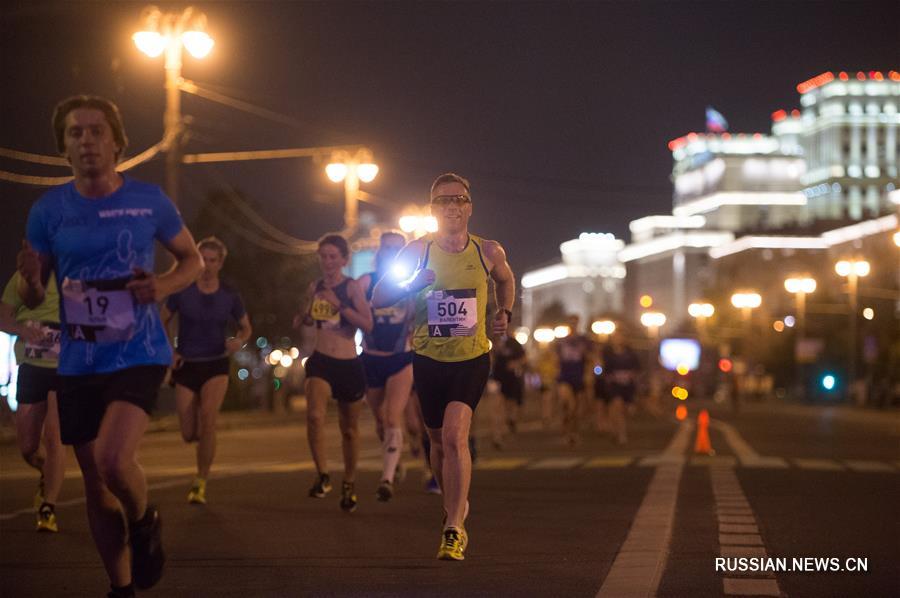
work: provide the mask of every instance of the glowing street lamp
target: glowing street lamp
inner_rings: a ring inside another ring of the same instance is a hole
[[[869,262],[862,260],[840,260],[835,265],[835,270],[838,275],[848,279],[848,290],[850,309],[850,328],[848,336],[849,350],[849,372],[847,388],[852,389],[856,379],[856,345],[858,310],[858,279],[869,274],[871,268]]]
[[[533,335],[534,340],[541,344],[545,344],[554,341],[556,337],[552,328],[546,327],[540,327],[534,330]]]
[[[707,319],[711,317],[715,312],[715,308],[711,303],[704,302],[689,303],[688,310],[689,315],[695,319],[697,323],[697,327],[701,337],[705,337]]]
[[[814,292],[817,287],[817,283],[815,279],[807,277],[795,277],[787,278],[784,282],[784,286],[787,292],[794,294],[796,299],[797,322],[798,338],[803,338],[805,334],[805,313],[806,295]]]
[[[592,332],[602,337],[607,337],[615,332],[616,328],[615,322],[608,320],[599,320],[593,322],[591,325]]]
[[[166,156],[166,190],[173,202],[178,202],[178,169],[181,158],[180,151],[183,129],[180,105],[180,92],[182,61],[182,50],[186,49],[194,58],[203,59],[211,52],[215,42],[206,32],[206,15],[190,6],[179,13],[175,12],[163,13],[155,6],[148,6],[142,13],[141,20],[143,29],[133,34],[132,39],[138,49],[150,58],[155,58],[165,53],[165,71],[166,107],[164,115],[164,133],[162,146]]]
[[[742,316],[745,322],[749,322],[750,317],[753,309],[758,308],[761,304],[761,296],[755,292],[740,292],[732,295],[731,302],[734,307],[742,310]]]
[[[345,209],[344,220],[345,228],[351,231],[358,226],[358,203],[360,182],[368,183],[374,180],[378,174],[379,168],[372,160],[371,153],[365,149],[360,149],[353,155],[343,151],[334,153],[330,162],[325,168],[326,176],[334,183],[344,182],[345,202]]]
[[[658,338],[658,332],[660,327],[664,325],[667,319],[665,315],[661,312],[645,312],[641,314],[640,319],[641,324],[648,328],[649,333],[654,339]]]
[[[428,233],[432,233],[437,231],[437,221],[435,217],[429,214],[427,215],[420,213],[417,208],[411,207],[406,209],[404,213],[399,219],[398,223],[401,230],[406,233],[413,235],[414,238],[419,238]]]

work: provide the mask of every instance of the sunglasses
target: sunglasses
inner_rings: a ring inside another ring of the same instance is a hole
[[[462,206],[473,201],[471,199],[468,195],[445,195],[434,197],[431,201],[432,205],[442,207],[453,204],[453,205]]]

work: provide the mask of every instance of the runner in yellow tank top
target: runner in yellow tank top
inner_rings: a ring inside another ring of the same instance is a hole
[[[468,180],[449,172],[438,177],[431,186],[431,206],[438,223],[438,231],[428,237],[410,242],[397,257],[399,265],[414,273],[408,282],[398,283],[385,277],[374,289],[372,305],[377,308],[391,305],[411,294],[415,297],[416,325],[413,340],[414,355],[413,367],[415,383],[431,444],[431,466],[443,492],[445,519],[438,559],[463,560],[468,538],[464,525],[468,509],[467,499],[471,478],[471,457],[467,444],[473,413],[484,390],[490,367],[487,321],[491,318],[491,332],[498,337],[506,334],[515,295],[515,281],[502,246],[495,241],[485,240],[468,232],[468,222],[473,210]],[[495,282],[497,313],[487,316],[487,277]]]

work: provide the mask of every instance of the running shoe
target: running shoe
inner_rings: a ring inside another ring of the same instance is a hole
[[[461,561],[465,559],[464,552],[465,548],[464,539],[467,544],[467,538],[465,532],[457,528],[449,527],[443,530],[441,543],[437,555],[437,559],[444,560],[448,560]]]
[[[442,491],[435,477],[434,476],[430,476],[425,485],[425,492],[429,494],[441,495]]]
[[[49,532],[53,533],[58,532],[58,526],[53,506],[44,502],[41,506],[37,513],[37,519],[36,528],[38,532]]]
[[[332,487],[329,474],[319,474],[313,485],[309,491],[309,496],[315,498],[323,498],[332,491]]]
[[[132,574],[134,583],[138,589],[148,589],[155,585],[162,576],[164,563],[166,559],[163,550],[161,538],[161,519],[158,509],[152,505],[148,505],[146,514],[141,521],[129,525],[129,541],[131,546]]]
[[[393,483],[387,480],[382,480],[379,485],[376,491],[376,497],[378,501],[382,502],[386,502],[390,501],[393,496]]]
[[[190,504],[195,504],[204,505],[208,503],[205,495],[206,485],[206,480],[198,477],[194,481],[192,486],[187,496],[187,499]]]
[[[342,486],[340,508],[346,512],[351,513],[355,511],[357,507],[357,497],[354,491],[354,486],[353,482],[343,481]]]

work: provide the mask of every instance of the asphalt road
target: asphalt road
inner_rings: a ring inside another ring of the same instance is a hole
[[[713,407],[710,437],[716,456],[694,455],[695,419],[632,417],[630,444],[619,448],[605,438],[585,431],[582,443],[572,448],[534,422],[527,424],[499,450],[481,436],[467,524],[471,539],[464,563],[435,561],[440,534],[441,498],[423,493],[419,462],[407,455],[408,473],[392,503],[377,503],[374,494],[381,468],[371,419],[364,419],[358,511],[348,515],[339,510],[337,491],[322,501],[306,497],[313,475],[302,418],[230,416],[221,436],[207,507],[187,505],[185,498],[192,473],[193,453],[172,430],[146,435],[140,454],[150,481],[152,501],[160,506],[169,561],[163,581],[146,596],[630,596],[634,595],[689,596],[775,595],[782,596],[900,596],[900,516],[900,414],[783,406],[767,403],[747,406],[738,417]],[[36,479],[10,444],[0,447],[0,574],[3,596],[102,596],[106,589],[105,576],[89,536],[78,474],[72,458],[58,509],[60,534],[36,534],[29,507]],[[785,559],[788,566],[801,557],[832,558],[844,569],[849,557],[866,559],[867,571],[716,571],[716,558],[759,556]],[[329,439],[333,478],[340,483],[337,424],[332,420]],[[486,432],[485,416],[480,412],[479,431]]]

